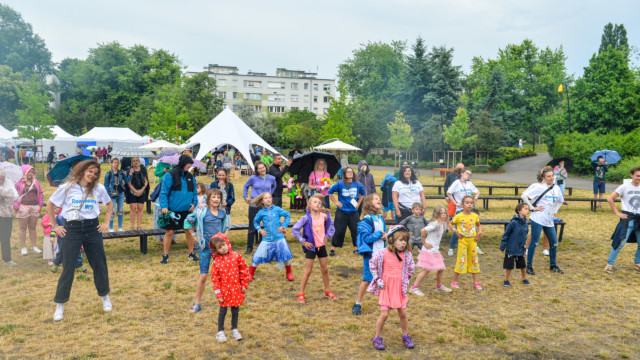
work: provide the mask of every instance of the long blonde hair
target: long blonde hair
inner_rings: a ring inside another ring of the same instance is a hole
[[[432,217],[431,222],[435,221],[436,222],[439,224],[441,224],[441,214],[445,212],[446,211],[444,206],[442,205],[436,205],[433,210],[433,214]]]

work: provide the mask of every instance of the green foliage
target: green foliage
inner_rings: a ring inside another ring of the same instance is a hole
[[[603,30],[603,34],[601,38],[601,43],[598,52],[599,54],[607,51],[611,48],[622,50],[629,50],[629,47],[626,30],[623,24],[618,25],[618,24],[613,25],[612,23],[608,23]]]
[[[355,145],[363,150],[366,155],[373,147],[380,147],[389,144],[390,135],[386,125],[388,120],[392,118],[394,110],[390,105],[394,102],[386,98],[376,101],[369,98],[359,98],[349,104],[348,110],[350,115],[353,120],[353,134],[356,136]]]
[[[324,119],[325,123],[321,130],[320,140],[324,141],[329,139],[336,138],[346,143],[350,144],[354,142],[355,138],[352,134],[352,130],[353,124],[350,116],[347,110],[346,97],[346,86],[344,82],[340,81],[337,90],[339,94],[339,98],[331,98],[330,104]]]
[[[391,135],[390,138],[391,144],[397,149],[405,151],[412,147],[413,142],[413,138],[411,135],[411,127],[407,124],[405,120],[404,115],[401,111],[396,111],[394,121],[386,125]]]
[[[626,158],[617,163],[614,167],[610,167],[606,175],[607,181],[618,183],[622,183],[623,179],[630,179],[630,170],[635,167],[640,166],[640,156],[633,156],[635,157]]]
[[[482,344],[486,342],[494,342],[497,340],[505,340],[507,337],[503,331],[493,330],[485,326],[479,325],[474,325],[465,327],[465,331],[471,338],[476,344]]]
[[[512,147],[502,147],[498,149],[497,154],[505,159],[505,161],[510,161],[524,157],[535,156],[537,155],[535,151],[530,148],[523,148],[523,149]]]
[[[468,134],[471,139],[468,143],[462,147],[463,151],[469,153],[473,153],[476,151],[487,151],[491,154],[495,153],[499,147],[503,137],[503,132],[501,128],[495,124],[488,111],[480,111],[471,121]]]
[[[473,141],[477,138],[477,135],[472,135],[468,137],[465,137],[469,129],[468,123],[469,119],[466,109],[462,108],[458,108],[456,112],[457,114],[452,125],[448,126],[444,124],[444,130],[445,142],[450,145],[452,149],[458,150],[464,145],[469,143]]]
[[[496,171],[500,169],[506,162],[505,158],[500,156],[498,157],[490,158],[489,161],[489,165],[491,169],[491,170]]]
[[[153,138],[163,139],[173,143],[183,143],[188,137],[194,133],[192,124],[189,120],[189,115],[186,111],[185,107],[181,105],[177,94],[172,87],[166,87],[160,94],[159,99],[155,101],[155,110],[150,117],[151,121],[150,134]]]
[[[30,139],[35,146],[37,140],[44,139],[53,139],[54,135],[51,130],[51,126],[55,125],[55,121],[52,116],[48,113],[50,97],[48,93],[42,90],[40,83],[33,80],[23,89],[16,88],[19,98],[23,108],[15,111],[15,114],[18,119],[18,134],[17,138]]]
[[[15,114],[15,110],[22,108],[17,90],[25,88],[27,83],[23,80],[22,74],[13,72],[9,66],[4,65],[0,65],[0,119],[2,119],[2,125],[10,129],[17,127],[18,120]]]
[[[14,72],[23,74],[28,78],[33,74],[38,74],[42,80],[45,75],[52,73],[53,65],[51,58],[51,54],[45,45],[44,40],[34,33],[31,25],[24,22],[21,15],[7,5],[0,4],[0,65],[5,65],[10,67]]]
[[[277,118],[273,116],[265,116],[261,117],[253,116],[249,116],[245,117],[240,117],[245,123],[249,127],[264,140],[268,143],[275,144],[279,142],[281,138],[276,124]]]

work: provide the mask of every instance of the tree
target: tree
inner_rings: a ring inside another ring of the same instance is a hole
[[[363,156],[366,156],[372,148],[383,146],[389,144],[390,135],[386,125],[388,120],[393,117],[393,107],[388,104],[394,102],[391,100],[384,100],[374,101],[373,99],[359,98],[349,104],[348,109],[349,116],[353,119],[353,133],[355,137],[355,145],[363,150]]]
[[[46,112],[49,107],[50,98],[49,94],[41,89],[41,84],[34,79],[23,89],[16,89],[21,103],[23,104],[23,108],[15,111],[16,115],[19,121],[18,132],[17,138],[30,139],[36,145],[37,140],[54,138],[54,134],[51,130],[51,126],[55,125],[55,121],[51,115]]]
[[[2,119],[2,125],[10,129],[17,127],[18,119],[15,113],[16,110],[21,108],[22,104],[18,95],[18,89],[24,89],[26,86],[22,74],[13,72],[9,66],[4,65],[0,65],[0,119]]]
[[[21,15],[7,5],[0,4],[0,65],[4,65],[9,66],[15,73],[21,73],[28,79],[33,74],[39,75],[41,79],[44,79],[44,75],[50,74],[53,69],[53,64],[51,60],[51,54],[47,48],[42,38],[33,33],[32,25],[24,22]]]
[[[601,39],[601,43],[598,52],[600,54],[607,51],[609,47],[620,50],[623,49],[629,50],[629,47],[626,30],[623,24],[618,25],[618,24],[613,25],[612,23],[608,23],[608,24],[604,26],[603,33]],[[627,55],[628,58],[628,52]]]
[[[405,152],[410,149],[413,143],[413,138],[411,135],[411,128],[409,124],[405,121],[404,114],[400,111],[396,111],[394,121],[386,125],[388,129],[390,134],[390,141],[394,148],[405,151]]]
[[[151,116],[152,124],[150,128],[150,135],[154,138],[163,139],[175,143],[183,143],[190,136],[194,133],[193,126],[189,120],[189,116],[184,107],[180,102],[176,93],[172,88],[168,87],[166,90],[160,93],[160,100],[156,100],[155,104],[156,110]]]
[[[339,94],[339,98],[331,98],[329,107],[324,118],[325,123],[321,130],[320,140],[324,141],[329,139],[336,138],[347,143],[353,143],[355,139],[352,133],[353,122],[347,110],[346,97],[346,85],[342,80],[338,84],[337,90]]]
[[[413,54],[406,57],[406,67],[404,68],[403,85],[400,91],[402,102],[401,108],[405,109],[404,113],[407,121],[412,128],[417,131],[421,130],[425,125],[430,113],[428,106],[424,101],[424,97],[428,95],[433,76],[426,46],[422,38],[418,37],[412,48]]]
[[[452,149],[458,150],[463,146],[473,141],[477,138],[477,135],[466,136],[469,129],[469,117],[465,108],[460,108],[456,110],[457,115],[450,126],[444,125],[444,133],[443,133],[446,143],[450,145]]]

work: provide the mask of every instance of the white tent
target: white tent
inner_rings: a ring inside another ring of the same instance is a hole
[[[12,133],[1,125],[0,126],[0,139],[12,139]]]
[[[78,137],[78,141],[86,140],[101,141],[111,142],[116,141],[125,141],[138,142],[143,143],[145,139],[128,128],[112,127],[95,127],[89,131],[81,136]]]
[[[144,149],[152,151],[156,151],[168,149],[184,150],[187,148],[181,145],[177,145],[164,140],[157,140],[152,143],[146,144],[139,147],[140,149]]]
[[[199,151],[195,158],[199,160],[203,159],[208,152],[220,146],[228,144],[234,146],[244,157],[253,170],[253,163],[249,151],[253,145],[258,145],[267,149],[274,153],[279,153],[259,136],[234,113],[228,107],[217,116],[187,141],[186,147],[191,147],[200,143]]]
[[[345,143],[339,140],[336,140],[336,141],[318,146],[315,147],[316,150],[321,150],[328,151],[326,150],[343,151],[357,151],[361,150],[361,149],[351,145]]]

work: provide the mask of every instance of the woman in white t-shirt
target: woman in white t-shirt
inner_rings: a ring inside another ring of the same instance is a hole
[[[474,196],[474,204],[480,195],[479,191],[470,180],[472,176],[472,171],[468,168],[463,168],[460,173],[460,178],[454,181],[449,187],[447,191],[447,196],[450,202],[452,202],[456,207],[455,215],[463,211],[462,200],[465,196]],[[448,256],[453,256],[458,243],[458,238],[454,232],[452,235],[448,252]],[[480,255],[484,254],[478,246],[477,250]]]
[[[540,236],[543,230],[549,240],[549,248],[550,270],[556,273],[563,274],[563,271],[556,264],[557,247],[558,245],[557,236],[554,224],[554,216],[563,204],[564,200],[561,189],[556,185],[554,185],[554,177],[553,168],[549,167],[544,167],[538,176],[539,182],[534,183],[527,188],[523,193],[521,197],[524,202],[529,205],[531,212],[530,220],[531,224],[531,240],[527,252],[527,274],[535,275],[532,265],[536,247],[540,239]]]
[[[63,319],[64,304],[68,301],[74,277],[75,265],[78,253],[82,245],[94,273],[94,282],[98,295],[102,297],[104,311],[112,311],[112,305],[108,296],[110,292],[106,257],[101,233],[107,231],[113,205],[110,197],[104,186],[99,183],[100,173],[100,166],[95,160],[88,160],[79,163],[74,166],[67,182],[60,186],[50,198],[47,204],[47,211],[52,222],[52,228],[59,236],[64,237],[63,256],[63,271],[60,276],[54,300],[57,305],[53,318],[55,322]],[[55,208],[61,208],[61,215],[65,220],[65,226],[56,224]],[[106,207],[104,223],[99,223],[100,208],[98,203],[103,203]]]
[[[407,217],[412,216],[412,205],[417,202],[422,204],[422,208],[426,209],[426,202],[423,185],[418,181],[412,167],[407,165],[402,167],[399,174],[399,179],[392,188],[392,195],[393,201],[396,211],[396,224],[398,224]]]
[[[626,181],[615,190],[607,199],[610,207],[620,219],[612,238],[612,248],[609,255],[605,271],[609,273],[614,273],[613,266],[618,255],[623,246],[630,240],[631,236],[635,236],[638,247],[635,254],[633,270],[640,271],[640,167],[635,167],[630,170],[631,181]],[[618,211],[614,202],[620,196],[622,211]]]

